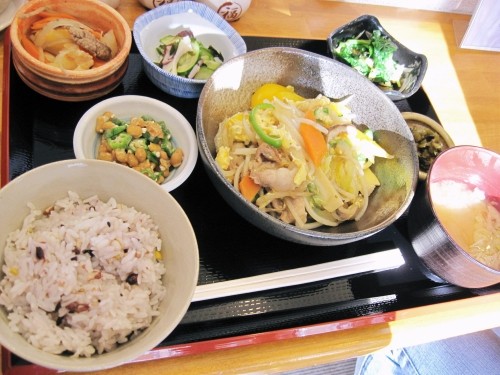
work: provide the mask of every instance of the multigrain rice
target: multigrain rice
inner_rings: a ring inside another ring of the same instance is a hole
[[[7,310],[10,328],[21,335],[34,346],[50,353],[89,357],[93,354],[112,350],[118,345],[132,339],[151,324],[153,317],[159,314],[158,307],[166,292],[161,279],[166,270],[160,256],[161,242],[158,229],[149,215],[118,203],[112,198],[105,202],[94,196],[83,200],[75,192],[69,192],[67,197],[57,201],[52,208],[42,210],[29,204],[30,214],[25,218],[21,228],[11,233],[7,239],[4,252],[3,277],[0,283],[0,304]]]

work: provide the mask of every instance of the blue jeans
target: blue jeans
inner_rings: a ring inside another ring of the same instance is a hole
[[[357,359],[355,375],[459,375],[500,375],[500,337],[493,329],[479,332],[406,348],[379,352]]]

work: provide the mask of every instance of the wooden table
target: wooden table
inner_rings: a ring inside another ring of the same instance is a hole
[[[429,65],[423,86],[441,122],[456,143],[481,145],[500,153],[500,76],[498,72],[500,53],[459,49],[455,33],[467,25],[471,16],[465,15],[316,0],[254,0],[246,14],[231,25],[243,36],[269,36],[325,40],[331,30],[363,14],[371,14],[377,17],[388,31],[411,49],[427,56]],[[101,372],[105,374],[194,374],[263,372],[270,373],[317,365],[354,357],[385,348],[414,345],[500,326],[500,293],[410,309],[396,312],[383,322],[358,325],[346,322],[333,329],[304,337],[297,337],[232,348],[215,346],[208,352],[126,365]],[[135,0],[122,0],[118,10],[128,21],[132,29],[135,18],[147,10]],[[0,46],[0,62],[4,61],[3,46]]]

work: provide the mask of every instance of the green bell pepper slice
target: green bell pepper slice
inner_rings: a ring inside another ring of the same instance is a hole
[[[279,149],[282,145],[282,140],[279,138],[273,137],[267,134],[264,130],[260,124],[260,119],[258,113],[259,111],[269,109],[274,109],[273,105],[269,103],[262,103],[255,106],[251,111],[249,115],[249,119],[252,126],[255,131],[260,138],[265,142],[271,146]]]

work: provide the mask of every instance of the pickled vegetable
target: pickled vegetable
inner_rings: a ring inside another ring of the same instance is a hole
[[[221,54],[213,46],[206,47],[199,40],[195,38],[191,30],[187,29],[175,35],[166,35],[160,39],[160,43],[156,49],[160,59],[157,61],[157,65],[168,72],[185,78],[205,80],[209,78],[218,67],[222,64],[224,59]]]
[[[437,156],[446,147],[439,135],[428,127],[415,125],[410,123],[409,126],[416,142],[419,161],[419,167],[421,171],[426,172],[428,171],[431,165]]]

